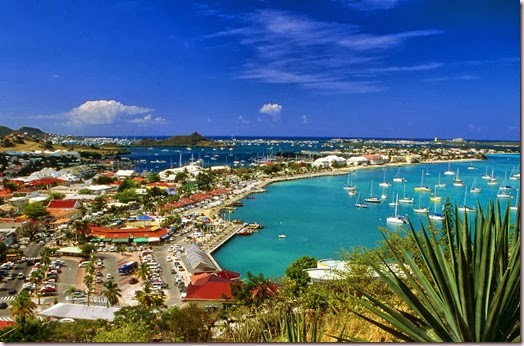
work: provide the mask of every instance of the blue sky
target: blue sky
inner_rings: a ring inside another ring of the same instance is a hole
[[[520,139],[520,5],[518,1],[412,0],[194,1],[110,1],[106,0],[64,1],[0,1],[0,124],[13,128],[30,125],[52,133],[80,135],[178,135],[197,131],[203,135],[254,136],[402,137],[415,138]]]

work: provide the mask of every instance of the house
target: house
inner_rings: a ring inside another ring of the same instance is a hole
[[[189,284],[187,288],[187,294],[183,301],[185,303],[194,303],[199,306],[202,307],[213,305],[217,307],[222,307],[229,302],[233,302],[234,298],[231,291],[231,280],[219,276],[214,273],[205,273],[203,274],[199,274],[197,279]]]
[[[346,159],[343,158],[335,155],[328,155],[328,156],[321,158],[315,160],[312,164],[313,167],[320,167],[327,168],[332,167],[334,163],[338,166],[346,166]]]
[[[118,170],[115,174],[115,175],[119,180],[123,180],[127,178],[132,178],[136,176],[137,175],[135,171],[133,170]]]
[[[50,201],[47,207],[47,210],[51,217],[52,217],[56,220],[61,219],[66,219],[73,220],[78,219],[82,217],[82,210],[80,209],[81,205],[77,200],[67,200],[54,200]]]
[[[78,209],[81,207],[80,203],[76,200],[51,200],[46,208],[51,209]]]

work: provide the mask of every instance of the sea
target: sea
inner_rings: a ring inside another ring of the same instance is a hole
[[[478,202],[484,209],[490,200],[499,201],[503,209],[509,204],[514,207],[520,199],[520,180],[509,180],[511,172],[520,172],[520,154],[487,154],[487,160],[413,165],[397,167],[376,167],[357,170],[348,175],[327,176],[274,183],[265,187],[266,192],[255,194],[241,201],[245,205],[222,217],[232,220],[236,219],[263,224],[264,228],[250,236],[235,236],[212,254],[222,268],[239,272],[245,279],[247,272],[262,273],[265,277],[280,281],[290,263],[303,256],[311,256],[317,259],[340,259],[343,252],[360,246],[373,248],[382,237],[378,229],[384,227],[396,231],[398,226],[386,223],[386,218],[395,214],[395,207],[388,205],[397,197],[414,197],[414,204],[399,204],[396,214],[407,216],[416,228],[428,223],[427,215],[414,213],[412,208],[427,207],[431,213],[439,213],[447,198],[454,204],[476,207]],[[201,159],[204,165],[248,165],[263,157],[269,157],[278,151],[302,153],[333,150],[340,144],[324,139],[305,139],[273,142],[269,138],[258,143],[253,140],[236,143],[235,147],[201,148],[131,148],[131,154],[126,155],[137,162],[143,160],[143,168],[139,163],[135,170],[156,171],[187,164],[192,160]],[[355,207],[356,202],[368,197],[371,193],[375,196],[388,195],[380,204],[368,204],[368,208],[363,209]],[[496,198],[500,185],[512,186],[511,198]],[[443,174],[448,170],[457,172],[464,184],[463,188],[452,185],[454,176]],[[498,179],[498,185],[488,185],[486,180],[481,178],[485,174],[492,175]],[[357,194],[349,195],[343,187],[349,183],[357,186]],[[434,192],[417,192],[413,189],[421,184],[431,187]],[[442,196],[441,202],[435,203],[429,200],[432,193]],[[396,183],[391,180],[396,176],[405,177],[407,183]],[[391,187],[383,188],[378,184],[385,180],[391,182]],[[480,193],[470,193],[472,185],[482,188]],[[439,181],[447,186],[435,190],[435,186]],[[279,234],[285,234],[286,238],[280,238]]]

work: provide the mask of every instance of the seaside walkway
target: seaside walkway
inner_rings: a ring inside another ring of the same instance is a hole
[[[225,243],[232,237],[235,236],[238,231],[242,230],[245,226],[243,224],[237,225],[239,224],[231,224],[223,231],[219,234],[217,239],[213,242],[204,246],[204,250],[218,270],[222,269],[212,256],[212,253]]]

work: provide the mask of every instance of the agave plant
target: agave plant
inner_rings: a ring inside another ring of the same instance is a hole
[[[484,214],[479,203],[473,225],[465,213],[460,213],[455,206],[452,220],[444,220],[444,231],[441,237],[423,227],[418,233],[409,221],[409,233],[413,236],[421,258],[417,262],[406,248],[394,248],[385,236],[386,242],[395,255],[397,265],[402,268],[403,275],[399,275],[383,260],[385,266],[372,262],[368,263],[405,305],[402,309],[387,304],[374,294],[355,287],[361,295],[350,297],[364,306],[371,314],[367,316],[352,309],[354,313],[397,338],[409,342],[511,342],[520,341],[520,242],[520,206],[512,225],[508,206],[503,216],[498,203],[490,202]],[[340,341],[350,341],[350,339],[332,336]]]

